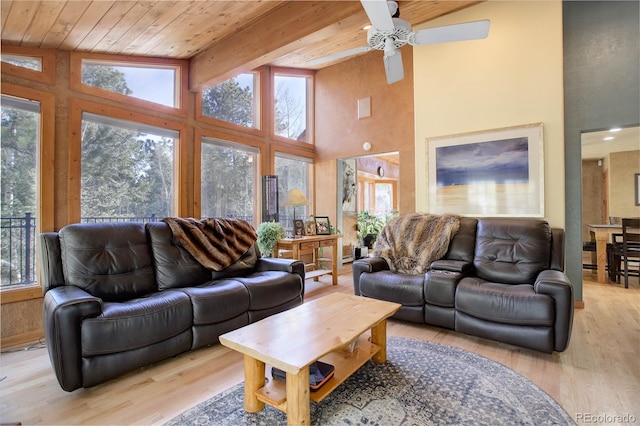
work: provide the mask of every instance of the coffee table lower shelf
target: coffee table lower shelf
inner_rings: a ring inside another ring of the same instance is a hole
[[[330,353],[320,359],[322,361],[331,364],[335,366],[335,372],[333,377],[328,381],[318,390],[310,393],[310,399],[316,402],[320,402],[356,371],[382,349],[377,345],[373,344],[364,337],[360,337],[359,344],[359,348],[353,352],[343,350]],[[286,413],[286,384],[281,381],[271,379],[268,384],[256,391],[256,396],[258,400],[282,411]]]

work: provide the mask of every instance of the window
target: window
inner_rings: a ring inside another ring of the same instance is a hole
[[[179,132],[147,125],[84,112],[82,124],[81,195],[81,215],[83,221],[154,221],[173,214],[174,196],[174,147],[179,136]]]
[[[294,189],[299,189],[311,201],[310,185],[311,181],[312,159],[283,153],[276,153],[275,158],[275,173],[278,177],[279,195],[279,221],[286,227],[292,225],[293,218],[294,214],[293,207],[285,207],[283,204],[289,190]],[[296,207],[295,215],[297,219],[307,217],[310,213],[311,206],[304,206],[302,207]]]
[[[203,137],[201,147],[201,217],[222,217],[243,219],[254,224],[254,208],[257,197],[257,167],[258,149],[242,145],[206,137]]]
[[[38,148],[40,137],[40,103],[20,98],[2,95],[1,110],[2,123],[1,132],[1,197],[0,201],[1,217],[1,266],[0,287],[4,290],[34,284],[36,280],[35,267],[36,216],[37,210],[37,174]]]
[[[259,73],[245,73],[228,80],[213,87],[206,89],[202,92],[202,115],[248,128],[260,129],[260,95]]]
[[[165,66],[149,64],[127,63],[113,61],[82,59],[82,84],[102,89],[119,94],[133,97],[178,109],[180,103],[178,90],[180,78],[179,66]]]
[[[33,57],[20,55],[15,55],[7,54],[3,53],[1,57],[2,62],[8,63],[20,67],[25,68],[36,71],[42,71],[42,59],[37,57]]]
[[[274,76],[274,121],[273,126],[275,135],[289,139],[304,142],[311,142],[310,133],[310,99],[311,77],[306,75],[291,75],[276,73]]]

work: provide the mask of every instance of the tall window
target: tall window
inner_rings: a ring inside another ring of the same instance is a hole
[[[107,90],[116,93],[133,97],[171,107],[179,107],[179,94],[177,90],[179,78],[179,68],[175,66],[158,66],[144,65],[111,61],[101,61],[82,59],[82,83],[91,86]]]
[[[311,181],[312,159],[281,153],[276,153],[275,158],[275,173],[278,177],[279,195],[279,218],[281,223],[286,224],[290,224],[293,219],[293,208],[283,206],[285,197],[290,189],[300,189],[303,194],[310,200],[311,199],[310,188]],[[296,207],[296,218],[303,218],[309,215],[310,210],[310,206],[304,206],[302,207]]]
[[[259,129],[260,127],[260,96],[259,73],[245,73],[214,86],[204,90],[202,94],[202,115],[245,127]]]
[[[174,131],[93,114],[83,112],[82,133],[81,213],[83,221],[106,221],[129,220],[146,222],[173,215],[174,181],[174,147],[179,134]]]
[[[2,289],[12,288],[35,283],[35,244],[36,230],[35,217],[37,205],[37,159],[40,134],[40,103],[3,95],[1,105],[1,183],[0,187],[1,195],[0,203],[1,215],[1,268],[0,285]]]
[[[205,137],[202,141],[201,148],[201,217],[230,217],[244,219],[254,224],[254,201],[257,197],[257,160],[258,150],[247,146]]]
[[[274,131],[275,135],[294,140],[305,142],[310,142],[309,109],[309,96],[311,84],[311,77],[307,76],[302,76],[281,74],[275,73],[274,78]]]

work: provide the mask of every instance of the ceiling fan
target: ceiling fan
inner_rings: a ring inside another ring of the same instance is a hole
[[[367,36],[368,45],[329,55],[306,62],[311,66],[317,65],[375,49],[384,51],[384,63],[387,80],[389,84],[402,80],[404,76],[402,58],[398,49],[406,44],[415,45],[421,45],[486,38],[488,34],[490,24],[489,20],[484,20],[413,31],[409,23],[399,18],[399,9],[396,1],[376,0],[360,0],[371,23]]]

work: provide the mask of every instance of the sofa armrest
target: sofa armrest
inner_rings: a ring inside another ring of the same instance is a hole
[[[534,290],[538,293],[548,295],[554,300],[554,304],[556,316],[554,326],[554,349],[559,352],[564,351],[567,347],[569,343],[571,334],[574,308],[573,291],[573,287],[567,276],[563,272],[555,270],[545,270],[539,274],[534,284]]]
[[[365,272],[371,273],[386,270],[391,270],[387,262],[384,258],[378,257],[369,257],[365,258],[359,259],[353,262],[352,267],[354,290],[354,295],[361,295],[360,286],[360,275]]]
[[[44,321],[45,337],[51,363],[61,387],[66,391],[70,392],[83,386],[82,369],[81,323],[85,318],[96,317],[102,313],[103,308],[102,299],[93,296],[81,289],[73,286],[63,286],[48,290],[44,297]]]
[[[305,267],[304,262],[297,260],[278,258],[262,257],[258,259],[256,266],[256,271],[281,271],[300,275],[304,283],[305,275]]]

